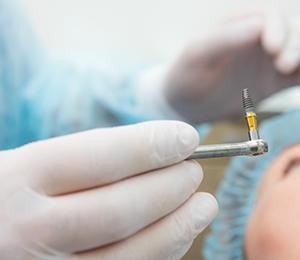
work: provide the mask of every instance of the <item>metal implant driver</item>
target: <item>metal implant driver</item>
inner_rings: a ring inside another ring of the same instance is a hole
[[[249,141],[242,142],[238,143],[216,144],[206,145],[201,145],[196,149],[192,155],[186,159],[195,159],[216,158],[221,157],[244,156],[254,156],[261,155],[268,152],[268,146],[267,142],[260,138],[257,126],[257,122],[256,115],[251,97],[250,97],[248,89],[243,89],[242,94],[242,102],[244,110],[246,122],[247,122],[248,130]]]

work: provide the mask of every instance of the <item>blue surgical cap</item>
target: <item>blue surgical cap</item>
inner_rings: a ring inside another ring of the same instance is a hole
[[[239,157],[235,158],[231,161],[216,195],[220,208],[220,212],[211,227],[211,232],[205,240],[204,247],[204,255],[205,259],[213,260],[224,259],[237,260],[244,259],[244,241],[246,225],[255,202],[258,185],[266,168],[279,153],[293,143],[300,141],[300,110],[291,112],[278,116],[265,121],[262,125],[260,133],[262,138],[268,141],[269,147],[269,151],[266,155],[259,157]]]

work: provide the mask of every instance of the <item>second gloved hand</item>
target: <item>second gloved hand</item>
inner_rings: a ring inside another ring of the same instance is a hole
[[[299,16],[286,16],[278,10],[261,10],[245,13],[241,13],[228,19],[216,28],[211,30],[207,35],[202,35],[201,39],[190,45],[176,61],[173,65],[162,70],[155,70],[146,77],[141,85],[149,85],[141,90],[150,92],[142,100],[145,104],[149,103],[149,107],[158,107],[156,114],[163,110],[164,118],[180,118],[193,123],[201,123],[221,119],[240,116],[240,98],[242,89],[248,88],[256,103],[257,102],[286,87],[298,85],[300,81],[300,20]]]
[[[161,121],[144,123],[130,126],[94,130],[35,143],[13,150],[0,152],[0,259],[99,259],[128,260],[153,259],[157,260],[180,259],[190,247],[194,239],[210,222],[217,212],[217,203],[211,195],[204,193],[195,193],[202,179],[202,170],[196,162],[190,161],[181,162],[198,146],[198,134],[191,126],[180,122]]]

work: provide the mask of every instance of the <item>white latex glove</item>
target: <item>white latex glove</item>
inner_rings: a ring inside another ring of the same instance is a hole
[[[30,144],[15,150],[0,152],[0,258],[12,260],[19,259],[108,259],[114,260],[171,259],[180,259],[190,247],[194,238],[209,224],[218,211],[215,199],[209,194],[195,192],[202,179],[202,168],[194,161],[182,161],[194,150],[198,143],[198,133],[190,126],[184,123],[172,121],[157,121],[122,127],[95,130]]]
[[[164,117],[173,118],[181,118],[196,123],[239,116],[241,112],[241,92],[242,88],[248,88],[255,103],[283,88],[300,84],[300,73],[299,69],[300,57],[300,16],[296,17],[286,16],[281,12],[275,9],[266,11],[254,11],[247,13],[242,13],[230,18],[197,41],[190,45],[170,68],[168,66],[163,69],[153,71],[144,77],[143,81],[146,86],[143,91],[148,93],[139,95],[144,97],[143,104],[154,107],[157,112],[163,111]]]

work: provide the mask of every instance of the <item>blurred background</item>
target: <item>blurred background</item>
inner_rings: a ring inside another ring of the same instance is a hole
[[[277,6],[286,11],[287,15],[294,13],[300,13],[300,4],[298,0],[266,0],[262,1],[256,0],[228,0],[224,1],[214,0],[127,0],[22,0],[25,7],[42,41],[52,55],[73,58],[82,58],[94,60],[105,59],[119,60],[125,63],[151,63],[155,64],[172,60],[188,42],[204,33],[230,13],[249,7],[263,6],[268,7]],[[210,143],[232,141],[233,137],[240,139],[246,138],[246,130],[242,121],[241,122],[216,124],[205,142]],[[201,187],[202,190],[214,193],[228,161],[227,159],[201,161],[206,175],[205,180]],[[184,259],[189,260],[201,259],[201,246],[203,235],[201,235],[194,244],[193,248],[187,254]],[[295,92],[291,96],[296,97]],[[299,95],[296,100],[300,100]],[[296,93],[300,94],[299,89]]]
[[[60,52],[67,56],[80,55],[91,58],[121,58],[139,62],[156,62],[172,58],[190,40],[209,30],[211,26],[230,13],[247,7],[262,6],[272,6],[277,5],[281,8],[285,9],[288,13],[300,11],[299,1],[295,0],[280,1],[268,0],[228,0],[224,1],[214,0],[207,1],[203,0],[113,0],[22,0],[36,26],[37,30],[45,44],[51,52]]]

